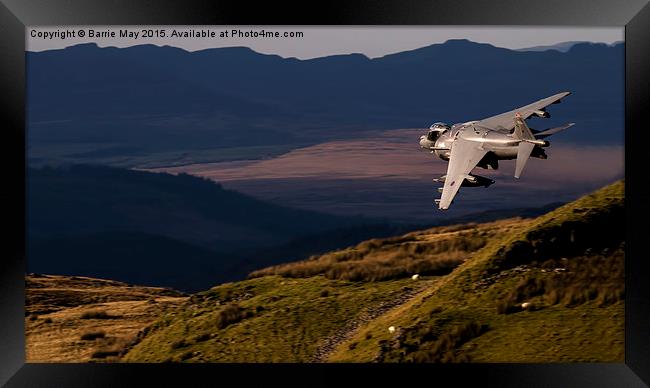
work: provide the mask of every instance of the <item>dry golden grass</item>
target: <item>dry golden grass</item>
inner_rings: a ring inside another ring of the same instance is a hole
[[[81,277],[46,275],[33,275],[26,278],[26,362],[70,362],[115,361],[130,345],[138,340],[141,332],[164,312],[173,310],[185,303],[187,297],[175,291],[161,288],[130,286],[119,282]]]
[[[516,218],[478,225],[469,224],[438,227],[410,233],[397,237],[367,240],[353,247],[312,257],[307,260],[275,266],[259,270],[250,274],[251,278],[272,275],[278,275],[286,277],[303,278],[322,274],[329,279],[356,281],[377,281],[409,277],[414,274],[435,275],[444,275],[463,262],[474,252],[480,249],[493,237],[506,233],[513,228],[519,227],[529,221]]]

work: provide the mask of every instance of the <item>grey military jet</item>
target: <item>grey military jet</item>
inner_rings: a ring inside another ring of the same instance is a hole
[[[549,147],[549,142],[542,139],[572,126],[574,123],[541,131],[536,131],[528,127],[525,120],[532,116],[546,118],[551,117],[545,108],[552,104],[560,103],[561,99],[567,96],[571,92],[563,92],[508,112],[480,120],[455,124],[451,127],[444,123],[438,122],[430,126],[428,134],[420,137],[420,146],[448,162],[447,174],[433,181],[445,184],[437,190],[442,193],[441,199],[434,199],[440,210],[447,210],[452,202],[460,187],[487,187],[495,182],[491,179],[472,174],[471,171],[477,166],[487,169],[498,169],[498,161],[516,159],[514,178],[519,178],[529,157],[547,159],[543,147]]]

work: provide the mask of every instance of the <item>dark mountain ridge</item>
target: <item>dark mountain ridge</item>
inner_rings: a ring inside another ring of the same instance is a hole
[[[490,116],[564,90],[574,92],[567,103],[553,106],[551,120],[534,119],[531,125],[539,128],[572,121],[580,124],[574,130],[558,135],[565,141],[591,144],[622,143],[624,54],[623,43],[612,45],[584,43],[575,44],[567,51],[518,51],[462,40],[450,40],[443,43],[372,59],[360,54],[338,55],[306,60],[261,54],[245,47],[217,48],[191,52],[168,46],[144,45],[120,48],[83,44],[59,50],[26,53],[30,157],[48,160],[59,158],[79,160],[70,149],[88,151],[100,148],[113,157],[86,155],[85,161],[134,166],[142,163],[144,158],[165,159],[164,152],[259,146],[301,146],[335,138],[353,137],[358,131],[427,126],[432,121],[460,122]]]
[[[206,179],[184,174],[175,175],[121,169],[101,166],[83,166],[79,165],[59,168],[28,169],[28,215],[31,237],[55,232],[61,235],[121,230],[136,232],[151,231],[154,226],[158,233],[215,249],[223,246],[225,241],[231,241],[231,248],[240,249],[240,245],[248,245],[252,242],[262,246],[300,235],[367,222],[364,218],[342,217],[303,210],[292,209],[258,200],[240,193],[222,188],[220,184]],[[237,244],[233,244],[232,232],[247,236]]]

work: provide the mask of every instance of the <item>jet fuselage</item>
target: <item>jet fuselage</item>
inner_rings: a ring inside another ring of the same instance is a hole
[[[486,159],[501,160],[509,160],[516,159],[520,140],[513,137],[509,131],[502,131],[481,127],[476,124],[478,121],[454,124],[450,129],[439,128],[430,130],[428,134],[420,137],[419,143],[422,148],[427,149],[434,153],[442,160],[449,161],[452,146],[454,141],[458,138],[462,138],[476,142],[489,151]],[[535,146],[532,157],[546,158],[546,156],[540,147],[548,146],[548,142],[541,142]],[[493,170],[498,167],[492,166]]]

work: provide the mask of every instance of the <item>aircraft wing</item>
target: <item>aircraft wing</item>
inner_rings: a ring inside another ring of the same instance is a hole
[[[540,110],[552,104],[559,103],[561,99],[572,93],[569,92],[564,92],[540,100],[525,106],[494,116],[481,120],[476,124],[479,126],[499,130],[512,130],[514,127],[514,123],[513,118],[516,113],[520,113],[522,119],[528,119],[535,111]]]
[[[447,210],[465,178],[483,157],[488,152],[482,148],[482,143],[468,140],[461,138],[457,138],[452,144],[450,157],[448,167],[441,198],[438,204],[440,210]]]

